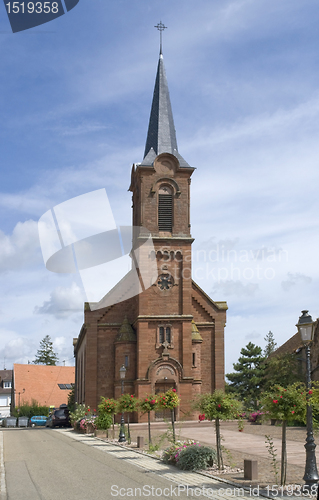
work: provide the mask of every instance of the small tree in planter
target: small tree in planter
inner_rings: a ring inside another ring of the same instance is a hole
[[[195,403],[195,408],[199,409],[204,414],[206,419],[211,420],[215,420],[216,440],[217,460],[218,468],[223,467],[223,462],[221,445],[220,426],[220,420],[230,420],[239,418],[242,411],[242,404],[229,394],[225,394],[222,390],[217,390],[210,394],[202,394]]]
[[[131,442],[130,429],[129,425],[130,421],[129,420],[129,414],[135,411],[137,411],[138,400],[132,395],[127,394],[123,394],[118,400],[118,410],[120,413],[125,412],[127,413],[128,421],[128,444],[132,443]]]
[[[151,431],[150,416],[150,412],[155,410],[158,406],[157,396],[153,395],[146,395],[146,397],[138,402],[138,406],[139,410],[143,413],[148,413],[148,428],[149,440],[149,444],[150,446],[152,442],[151,439]]]
[[[101,402],[98,406],[98,419],[99,417],[98,424],[104,426],[104,427],[97,427],[99,428],[108,430],[112,423],[113,429],[113,439],[114,437],[114,416],[117,411],[118,405],[117,401],[112,398],[107,398],[101,397]],[[111,419],[111,424],[108,426],[108,424]]]
[[[179,406],[180,402],[180,399],[177,394],[176,389],[172,388],[173,389],[169,389],[166,393],[158,395],[158,407],[161,408],[166,409],[170,409],[171,411],[171,419],[173,434],[173,441],[175,444],[175,426],[174,409]]]
[[[306,414],[306,394],[307,392],[303,384],[294,384],[285,388],[278,386],[272,391],[264,394],[261,401],[264,411],[267,412],[270,418],[282,421],[282,439],[281,462],[281,485],[285,485],[286,481],[287,462],[286,441],[286,431],[287,423],[297,420],[304,421]]]

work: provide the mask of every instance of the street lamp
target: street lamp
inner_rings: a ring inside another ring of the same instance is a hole
[[[121,417],[120,430],[118,442],[124,442],[126,441],[125,434],[125,430],[124,423],[125,425],[124,418],[124,412],[122,411]],[[121,385],[121,393],[123,396],[124,392],[124,382],[126,371],[124,364],[123,364],[120,369],[119,371],[120,373]]]
[[[312,317],[309,315],[307,310],[303,310],[298,322],[297,327],[306,351],[306,374],[307,396],[307,434],[305,447],[306,451],[306,460],[305,473],[303,478],[305,482],[305,486],[310,490],[312,485],[317,484],[319,479],[316,462],[315,450],[316,446],[313,434],[313,428],[312,405],[308,402],[309,392],[311,389],[311,377],[310,354],[310,345],[314,338],[315,322],[312,321]]]

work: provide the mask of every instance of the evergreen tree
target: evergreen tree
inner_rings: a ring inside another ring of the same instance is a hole
[[[268,356],[276,350],[277,343],[275,341],[274,335],[270,330],[267,335],[266,335],[264,339],[266,343],[266,345],[263,354],[267,359],[268,357]]]
[[[53,350],[53,343],[49,335],[47,335],[41,340],[40,345],[40,347],[37,352],[34,362],[34,364],[54,365],[55,366],[58,360],[58,358],[56,354]]]
[[[227,374],[226,375],[229,381],[229,389],[237,394],[240,399],[244,402],[247,408],[252,407],[257,408],[258,400],[259,399],[263,383],[265,366],[264,365],[264,358],[261,347],[249,342],[246,347],[242,348],[240,352],[241,356],[239,357],[238,362],[233,364],[235,372]]]
[[[274,355],[267,359],[265,363],[265,389],[269,390],[278,385],[285,388],[298,382],[304,382],[305,376],[302,370],[301,360],[295,354],[287,353],[275,356]]]

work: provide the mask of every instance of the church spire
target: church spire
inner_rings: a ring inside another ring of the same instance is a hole
[[[176,135],[170,99],[162,53],[160,53],[153,97],[151,112],[144,156],[145,159],[152,147],[156,155],[165,152],[173,154],[177,149]]]
[[[190,167],[178,152],[175,128],[167,81],[162,52],[162,31],[167,28],[161,21],[156,27],[160,32],[160,53],[151,110],[149,124],[143,161],[141,165],[151,165],[156,157],[162,153],[169,153],[177,157],[181,167]]]

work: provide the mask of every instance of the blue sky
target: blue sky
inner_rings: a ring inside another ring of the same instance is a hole
[[[84,296],[78,275],[55,275],[44,268],[36,224],[43,213],[59,203],[96,189],[106,188],[117,225],[131,223],[131,196],[128,192],[132,162],[141,162],[144,150],[159,50],[159,36],[154,27],[161,19],[168,28],[164,33],[163,49],[180,154],[196,169],[192,179],[192,234],[194,238],[194,279],[216,301],[227,300],[229,308],[226,330],[226,370],[230,371],[242,347],[251,341],[264,347],[264,336],[272,329],[279,346],[296,332],[295,325],[302,309],[308,309],[314,318],[318,318],[318,267],[319,95],[318,4],[313,0],[218,0],[132,1],[80,0],[79,4],[67,14],[51,22],[24,32],[12,34],[4,6],[0,4],[0,274],[0,366],[10,368],[14,362],[32,361],[42,338],[49,333],[62,363],[73,364],[72,338],[77,336],[83,321]]]

